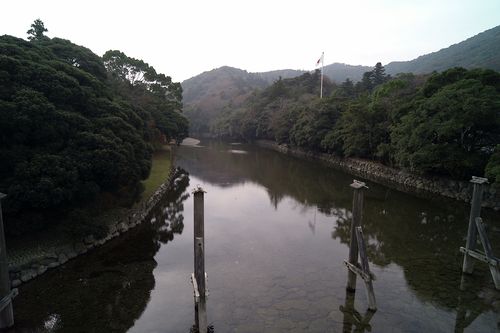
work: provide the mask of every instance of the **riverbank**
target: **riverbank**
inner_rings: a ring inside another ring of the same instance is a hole
[[[324,162],[333,167],[349,173],[407,193],[439,195],[461,201],[470,202],[472,193],[472,183],[465,181],[460,181],[436,177],[428,177],[419,175],[411,174],[403,170],[395,169],[373,161],[366,160],[355,158],[344,158],[329,154],[306,151],[298,148],[292,148],[286,145],[280,145],[275,142],[266,140],[256,140],[257,145],[282,153],[294,156],[301,158],[319,160]],[[484,192],[483,199],[483,207],[493,208],[496,211],[500,211],[500,191],[491,186],[487,185]]]
[[[158,153],[161,160],[154,161],[154,166],[151,171],[151,175],[145,182],[144,198],[132,208],[128,209],[122,208],[118,212],[104,213],[99,219],[110,219],[106,224],[109,231],[102,237],[98,238],[91,234],[75,240],[69,240],[63,235],[48,238],[41,237],[34,242],[29,242],[15,246],[10,246],[7,240],[7,250],[9,265],[9,270],[12,287],[16,287],[44,273],[49,269],[57,267],[78,256],[86,253],[94,248],[102,245],[144,222],[151,211],[159,202],[164,195],[175,185],[175,180],[179,174],[178,170],[172,167],[170,152],[163,151]]]

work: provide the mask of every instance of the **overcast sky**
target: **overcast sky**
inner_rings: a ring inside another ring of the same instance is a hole
[[[176,81],[181,81],[205,71],[225,65],[233,66],[254,72],[288,68],[311,70],[324,50],[326,64],[336,62],[372,66],[379,61],[385,64],[397,60],[411,60],[421,55],[447,47],[500,24],[500,0],[326,0],[289,1],[257,0],[210,0],[200,1],[180,0],[102,1],[86,0],[76,1],[2,0],[0,14],[0,33],[25,38],[31,23],[37,18],[42,19],[49,31],[47,36],[64,38],[89,48],[100,56],[110,49],[118,49],[130,56],[144,60],[162,73],[169,75]]]

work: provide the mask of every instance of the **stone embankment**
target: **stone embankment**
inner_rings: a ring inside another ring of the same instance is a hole
[[[317,153],[306,151],[296,148],[292,148],[286,145],[280,145],[274,142],[265,140],[260,140],[256,143],[263,147],[269,148],[279,152],[302,158],[321,160],[333,167],[349,173],[387,186],[405,192],[421,194],[431,194],[438,195],[466,202],[470,202],[472,193],[472,183],[465,181],[459,181],[436,177],[428,177],[409,173],[403,170],[389,167],[372,161],[354,158],[344,158],[329,154],[323,153]],[[492,186],[486,186],[483,197],[483,207],[488,207],[498,211],[500,208],[500,190]]]
[[[160,186],[150,198],[138,206],[131,209],[129,214],[123,219],[110,224],[107,235],[103,238],[97,239],[92,235],[88,235],[77,242],[53,249],[47,253],[33,258],[26,262],[16,263],[9,263],[9,269],[12,288],[14,288],[44,273],[48,270],[57,267],[78,256],[86,253],[90,250],[94,248],[102,245],[144,222],[153,208],[159,203],[164,194],[168,192],[175,184],[175,180],[179,174],[179,169],[172,169],[169,176],[168,180]]]

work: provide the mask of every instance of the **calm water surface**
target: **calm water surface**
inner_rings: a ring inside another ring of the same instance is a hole
[[[16,313],[17,332],[191,332],[194,321],[194,304],[189,276],[193,270],[192,189],[199,184],[206,190],[205,203],[206,268],[210,293],[206,306],[208,319],[216,332],[500,332],[500,293],[495,290],[486,267],[478,263],[474,276],[465,278],[466,292],[460,290],[462,256],[457,249],[464,244],[469,208],[467,204],[438,198],[418,198],[368,182],[363,222],[371,268],[377,279],[374,283],[378,309],[375,313],[367,312],[367,300],[363,284],[359,278],[356,294],[346,293],[347,271],[342,261],[348,257],[349,220],[351,216],[352,192],[349,186],[353,177],[326,167],[317,162],[303,161],[250,145],[235,145],[202,141],[202,147],[179,147],[176,163],[189,173],[178,179],[175,192],[168,195],[152,215],[151,222],[138,227],[124,236],[23,286],[14,304]],[[494,229],[499,227],[500,217],[486,210],[482,216]],[[500,233],[491,232],[495,252],[500,253]]]

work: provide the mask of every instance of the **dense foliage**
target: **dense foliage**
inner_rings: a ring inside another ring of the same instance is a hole
[[[170,78],[155,72],[148,64],[127,63],[130,59],[119,53],[121,62],[111,60],[105,61],[87,49],[62,39],[45,37],[43,23],[35,21],[30,30],[30,42],[7,35],[0,37],[0,161],[0,191],[9,195],[3,203],[4,213],[9,214],[9,229],[20,231],[41,227],[50,222],[101,199],[105,198],[113,204],[130,204],[136,200],[142,189],[140,181],[148,176],[151,165],[152,142],[160,135],[170,138],[182,138],[187,132],[187,121],[179,112],[181,105],[181,93],[179,84],[171,82]],[[145,71],[144,78],[140,83],[127,81],[130,77],[117,75],[118,70],[135,71],[135,66]]]
[[[317,96],[319,82],[318,73],[305,74],[297,78],[276,81],[273,85],[250,98],[243,107],[219,117],[213,129],[214,134],[221,137],[234,137],[247,140],[268,139],[310,150],[334,153],[338,155],[371,159],[417,173],[439,175],[456,179],[465,179],[473,175],[480,176],[487,175],[493,181],[500,182],[500,74],[491,70],[454,68],[447,71],[426,76],[416,76],[412,74],[400,74],[393,78],[385,74],[383,67],[379,62],[373,70],[364,74],[363,79],[355,84],[348,80],[338,86],[326,83],[327,97],[320,100]]]

